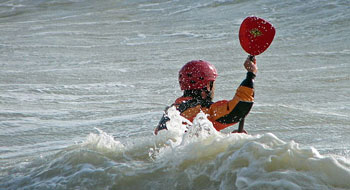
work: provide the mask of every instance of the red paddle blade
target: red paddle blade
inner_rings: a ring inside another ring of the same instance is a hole
[[[272,42],[275,35],[275,28],[268,22],[261,18],[260,18],[253,16],[251,17],[247,17],[242,23],[240,27],[239,33],[239,37],[240,43],[242,47],[245,51],[251,55],[255,56],[260,54],[264,52],[270,45]]]

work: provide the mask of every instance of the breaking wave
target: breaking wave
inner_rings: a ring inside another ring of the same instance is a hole
[[[235,134],[226,134],[216,131],[204,113],[198,114],[193,123],[183,124],[185,120],[175,109],[170,109],[168,113],[171,119],[167,124],[168,130],[160,131],[157,136],[131,139],[117,139],[98,128],[96,133],[89,134],[84,142],[71,146],[54,155],[39,159],[33,162],[14,168],[8,172],[8,177],[2,180],[0,188],[11,189],[161,189],[287,189],[293,190],[300,189],[350,189],[350,162],[346,158],[333,155],[322,155],[314,148],[301,145],[295,142],[285,142],[271,133],[257,135]]]

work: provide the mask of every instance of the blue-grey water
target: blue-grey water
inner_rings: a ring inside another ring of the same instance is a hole
[[[350,2],[346,0],[281,1],[277,0],[203,0],[199,1],[171,0],[104,0],[0,0],[0,189],[12,190],[26,189],[248,189],[350,189],[350,37]],[[195,59],[207,60],[216,66],[219,76],[216,82],[215,100],[230,99],[245,76],[243,62],[247,56],[240,46],[238,38],[239,27],[244,18],[253,14],[271,22],[276,27],[276,36],[268,50],[257,57],[259,71],[256,78],[255,105],[246,120],[245,128],[250,135],[229,134],[237,125],[212,136],[183,134],[175,129],[180,123],[174,123],[174,131],[162,131],[156,138],[152,133],[162,114],[164,108],[182,94],[177,81],[178,70],[188,61]]]

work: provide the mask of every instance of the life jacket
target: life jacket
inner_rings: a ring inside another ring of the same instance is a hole
[[[219,131],[225,128],[235,124],[245,117],[249,112],[253,104],[254,98],[254,89],[243,86],[240,86],[237,90],[235,95],[232,100],[222,100],[214,103],[195,99],[191,97],[181,97],[177,99],[173,105],[175,106],[180,113],[180,115],[192,122],[198,113],[201,111],[208,115],[208,119],[213,123],[215,129]]]

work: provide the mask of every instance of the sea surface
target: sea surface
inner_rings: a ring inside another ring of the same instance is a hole
[[[350,188],[350,0],[292,0],[288,1],[272,0],[95,0],[0,0],[0,190],[79,190],[195,189],[248,190],[258,189],[305,190],[346,190]],[[217,68],[219,75],[216,82],[215,101],[232,98],[237,88],[246,75],[243,63],[247,56],[240,45],[238,37],[239,26],[245,17],[253,15],[264,18],[276,27],[276,36],[269,49],[257,57],[258,71],[255,84],[255,103],[245,122],[245,127],[249,135],[229,133],[237,128],[236,124],[220,132],[213,131],[211,124],[203,114],[198,115],[189,131],[185,134],[182,119],[176,111],[172,110],[168,131],[162,131],[155,137],[153,131],[166,107],[182,94],[177,81],[178,71],[186,62],[196,59],[207,60]]]

